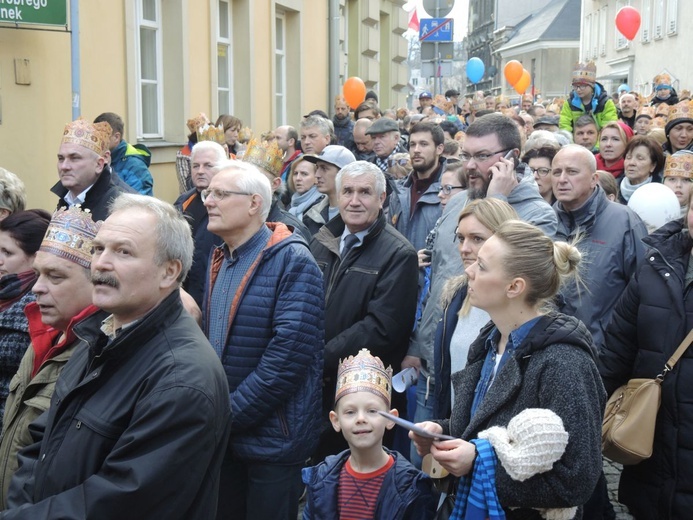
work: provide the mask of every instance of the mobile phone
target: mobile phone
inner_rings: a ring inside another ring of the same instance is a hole
[[[516,153],[515,149],[511,149],[504,157],[504,159],[508,160],[512,159],[514,162],[514,160],[516,157]]]
[[[431,262],[432,256],[432,250],[428,249],[424,249],[423,252],[425,259],[424,261],[429,262]]]

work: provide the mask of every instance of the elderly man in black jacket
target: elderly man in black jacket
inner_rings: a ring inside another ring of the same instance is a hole
[[[82,119],[78,119],[66,125],[58,154],[58,169],[59,181],[50,190],[59,197],[58,208],[78,205],[91,212],[95,221],[104,220],[108,214],[108,206],[112,200],[122,193],[136,193],[116,175],[112,173],[106,159],[109,149],[109,142],[112,130],[108,122],[92,123]]]
[[[356,161],[342,168],[335,179],[340,214],[321,228],[311,241],[310,248],[324,276],[326,298],[325,321],[325,378],[323,407],[331,407],[334,394],[336,373],[339,360],[366,348],[396,370],[407,352],[408,338],[413,326],[416,306],[418,271],[417,253],[409,242],[384,219],[382,208],[386,196],[384,175],[376,165],[365,161]],[[344,440],[329,429],[316,457],[336,452],[343,444]],[[393,396],[393,406],[403,408],[404,398],[400,393]]]
[[[0,514],[0,519],[49,520],[59,518],[82,519],[153,519],[208,520],[216,514],[219,474],[230,425],[230,411],[227,382],[221,363],[197,324],[183,309],[178,288],[190,267],[193,247],[189,226],[172,205],[147,196],[126,194],[115,200],[112,215],[103,223],[95,239],[92,263],[93,303],[110,314],[104,321],[99,313],[76,325],[75,334],[81,341],[60,375],[49,408],[31,427],[35,442],[20,452],[18,470],[9,486],[8,509]]]

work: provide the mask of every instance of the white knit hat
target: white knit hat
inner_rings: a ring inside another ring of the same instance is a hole
[[[479,433],[478,437],[488,439],[495,451],[503,467],[513,480],[523,481],[537,474],[550,471],[554,463],[560,459],[565,451],[569,436],[564,427],[562,419],[550,409],[530,408],[523,411],[509,421],[507,428],[495,426]],[[543,518],[554,520],[574,518],[577,507],[557,509],[539,509]]]

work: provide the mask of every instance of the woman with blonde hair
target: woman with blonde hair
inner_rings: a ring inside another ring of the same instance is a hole
[[[468,277],[465,273],[447,280],[442,296],[443,317],[438,326],[434,346],[435,392],[434,417],[449,417],[452,402],[451,398],[450,375],[465,368],[470,345],[490,318],[487,312],[470,305],[467,290]],[[518,218],[517,213],[507,202],[492,197],[474,200],[460,212],[455,237],[464,269],[470,266],[476,261],[476,254],[485,241],[494,233],[503,222]]]
[[[0,168],[0,220],[4,219],[15,212],[24,210],[26,203],[26,193],[25,186],[21,179],[13,173],[1,167]]]
[[[467,267],[469,303],[487,312],[491,319],[471,345],[466,368],[452,375],[455,400],[450,419],[420,423],[432,436],[448,434],[457,438],[450,440],[434,440],[409,432],[421,456],[429,453],[452,475],[463,477],[458,489],[454,514],[465,510],[467,493],[483,480],[484,489],[488,489],[486,518],[491,510],[500,511],[507,519],[581,518],[580,508],[591,496],[602,470],[601,445],[601,424],[605,393],[594,361],[595,349],[587,328],[578,319],[545,309],[566,280],[577,277],[581,256],[577,248],[564,242],[554,242],[539,229],[522,221],[512,220],[503,223],[478,251],[475,262]]]
[[[609,122],[601,128],[599,138],[599,152],[595,156],[597,163],[597,169],[608,171],[620,182],[624,175],[624,159],[627,145],[629,141],[634,135],[632,130],[625,123],[617,122]]]

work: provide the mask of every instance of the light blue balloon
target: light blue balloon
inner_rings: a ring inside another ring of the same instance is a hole
[[[479,82],[484,76],[485,68],[483,61],[479,57],[474,57],[469,59],[466,65],[466,73],[468,80],[475,84]]]

